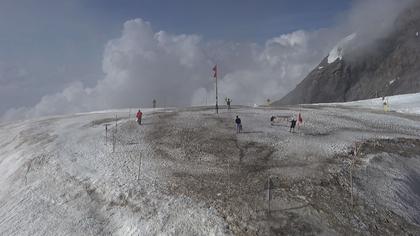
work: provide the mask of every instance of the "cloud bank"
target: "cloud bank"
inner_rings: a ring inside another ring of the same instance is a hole
[[[225,97],[233,98],[233,104],[262,104],[268,99],[279,99],[292,89],[326,56],[340,38],[351,32],[361,32],[366,39],[374,40],[378,35],[385,36],[399,12],[393,12],[388,21],[382,20],[382,16],[376,16],[375,11],[380,15],[395,11],[395,0],[371,0],[359,2],[338,26],[331,29],[322,29],[314,31],[297,31],[267,40],[263,45],[258,44],[216,41],[207,41],[198,35],[173,34],[163,31],[155,31],[150,23],[141,19],[136,19],[125,22],[120,38],[109,41],[105,47],[102,65],[105,76],[92,87],[88,87],[76,81],[59,93],[44,96],[38,104],[30,108],[12,108],[3,115],[3,120],[22,118],[116,108],[139,107],[150,107],[153,99],[157,100],[158,106],[182,106],[214,104],[214,80],[211,76],[211,68],[217,63],[219,70],[219,96],[222,103]],[[377,31],[373,30],[379,22],[385,23],[380,27],[376,27]],[[381,6],[381,10],[374,11],[373,6]],[[398,10],[403,8],[400,3]]]
[[[211,68],[218,63],[220,77],[219,84],[220,98],[231,97],[236,104],[246,104],[263,103],[267,98],[274,99],[279,98],[296,85],[325,54],[325,50],[313,50],[323,31],[312,32],[298,31],[268,40],[263,46],[250,43],[218,42],[207,42],[197,35],[175,35],[162,31],[154,31],[150,23],[140,19],[127,21],[124,25],[121,37],[108,42],[105,48],[103,58],[103,71],[106,77],[98,82],[94,87],[86,87],[80,82],[75,82],[61,92],[55,94],[44,96],[38,104],[31,108],[21,108],[8,110],[3,118],[9,120],[19,117],[27,118],[48,115],[88,111],[101,109],[135,107],[150,107],[154,98],[162,106],[184,106],[209,104],[214,102],[214,80],[211,76]]]

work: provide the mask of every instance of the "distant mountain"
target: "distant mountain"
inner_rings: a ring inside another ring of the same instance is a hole
[[[273,103],[275,105],[301,104],[306,103],[339,102],[351,101],[391,95],[420,92],[420,5],[417,1],[412,7],[402,13],[396,20],[394,29],[387,37],[376,40],[368,49],[363,47],[356,48],[353,44],[357,41],[363,40],[362,36],[355,34],[350,35],[343,39],[317,67],[292,91],[280,100]]]

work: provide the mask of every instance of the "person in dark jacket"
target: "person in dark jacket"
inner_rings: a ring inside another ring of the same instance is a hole
[[[289,132],[292,132],[292,129],[294,133],[295,132],[295,128],[297,120],[294,118],[292,118],[291,123],[291,124]]]
[[[139,109],[136,115],[137,121],[139,125],[141,125],[142,117],[143,114]]]
[[[235,121],[236,125],[236,129],[237,133],[240,133],[242,131],[242,127],[241,120],[237,115]]]

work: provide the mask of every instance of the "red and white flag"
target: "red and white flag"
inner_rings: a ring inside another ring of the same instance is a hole
[[[214,74],[213,75],[214,78],[217,78],[217,65],[215,65],[212,70],[213,70]]]
[[[299,124],[302,124],[303,123],[303,119],[301,115],[301,113],[299,113],[298,116],[298,120]]]

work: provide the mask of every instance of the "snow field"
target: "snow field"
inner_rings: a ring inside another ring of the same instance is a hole
[[[327,105],[334,106],[342,106],[360,108],[364,108],[376,110],[384,111],[384,107],[383,103],[387,101],[390,111],[394,111],[399,113],[414,114],[420,114],[420,93],[414,93],[412,94],[408,94],[385,97],[385,100],[382,100],[382,98],[378,98],[365,100],[356,101],[344,103],[331,103]],[[321,105],[323,104],[318,104]]]
[[[331,176],[340,174],[349,164],[349,160],[340,158],[357,142],[375,139],[393,139],[398,138],[419,139],[420,122],[415,116],[391,113],[371,112],[340,104],[328,106],[309,106],[282,108],[236,108],[231,111],[221,110],[217,116],[212,109],[203,108],[154,110],[145,110],[143,126],[136,125],[133,113],[128,120],[128,110],[98,112],[47,118],[1,125],[0,146],[0,172],[5,173],[0,180],[0,234],[9,235],[194,235],[266,234],[273,230],[298,234],[308,232],[320,232],[326,234],[346,233],[349,227],[334,220],[348,221],[347,208],[348,194],[321,183],[333,181]],[[383,193],[383,198],[377,198],[376,203],[386,206],[409,220],[415,215],[415,208],[404,203],[395,203],[398,199],[394,195],[375,190],[375,185],[381,183],[395,190],[389,177],[385,181],[358,181],[354,191],[361,198],[368,199],[367,193]],[[290,133],[287,120],[271,126],[269,118],[273,115],[286,116],[296,116],[300,111],[305,123],[294,133]],[[270,175],[275,181],[272,219],[266,218],[265,182]],[[383,173],[391,170],[382,162],[378,162],[376,155],[360,161],[358,168],[362,177],[373,162]],[[362,212],[357,216],[361,219],[351,226],[353,233],[363,232],[364,227],[372,227],[370,213]],[[392,176],[405,180],[407,176],[402,165],[393,167]],[[235,134],[234,118],[237,114],[243,120],[243,134]],[[115,130],[115,113],[119,117],[116,138],[116,151],[112,153],[112,135]],[[408,185],[402,181],[398,188],[401,193],[410,192]],[[105,124],[110,124],[108,145],[105,145]],[[403,207],[408,207],[407,214],[401,214]],[[374,203],[365,209],[375,209]],[[414,161],[410,165],[417,166],[418,162]]]
[[[6,147],[1,149],[2,157],[0,166],[7,174],[1,181],[3,188],[0,197],[0,234],[15,235],[83,235],[113,234],[118,235],[154,235],[158,234],[175,235],[185,234],[220,235],[223,231],[223,222],[215,217],[212,209],[201,205],[187,198],[167,196],[159,190],[159,167],[156,163],[149,161],[151,150],[143,143],[144,133],[134,120],[127,121],[128,112],[119,112],[118,116],[127,118],[118,121],[117,143],[115,152],[112,154],[111,137],[105,147],[105,136],[103,121],[114,125],[113,113],[100,112],[66,117],[57,122],[49,119],[25,123],[21,126],[9,125],[15,129],[9,129],[9,135],[1,139],[2,146],[6,142]],[[141,176],[138,176],[139,153],[143,154]],[[44,141],[45,132],[54,137],[48,142]],[[19,152],[14,151],[15,145],[23,142]],[[111,126],[108,135],[111,135],[115,127]],[[146,111],[145,118],[153,112]]]

